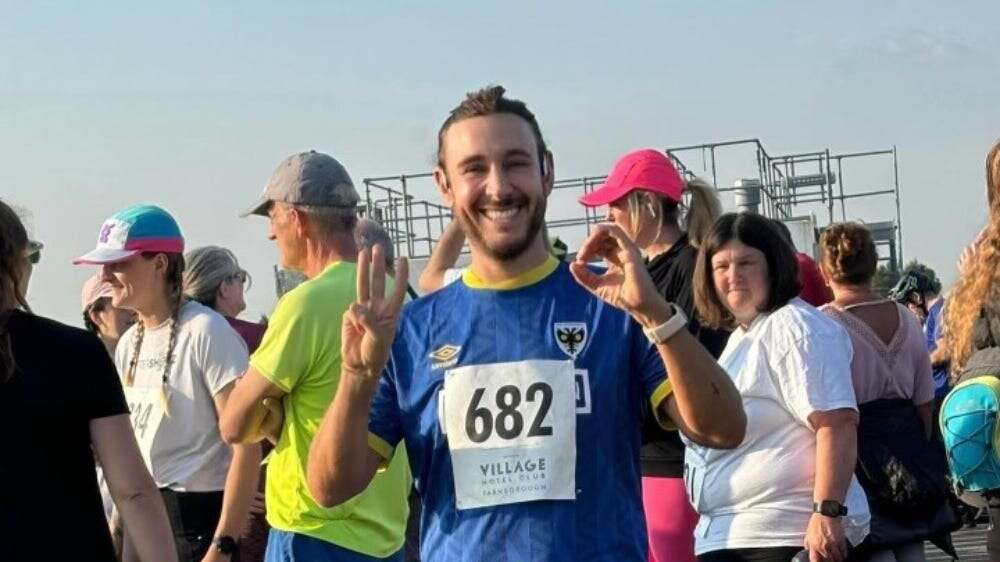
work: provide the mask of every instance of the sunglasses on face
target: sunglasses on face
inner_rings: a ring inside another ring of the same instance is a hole
[[[43,247],[42,243],[35,242],[31,241],[33,242],[29,242],[28,247],[25,252],[25,256],[33,266],[39,263],[41,258],[41,251]]]
[[[249,274],[245,270],[241,270],[227,277],[227,281],[237,281],[245,285],[249,282]]]

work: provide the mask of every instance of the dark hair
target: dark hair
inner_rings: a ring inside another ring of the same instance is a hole
[[[105,310],[111,303],[111,297],[104,296],[97,299],[86,308],[83,312],[83,320],[85,328],[96,335],[100,336],[100,330],[96,323],[92,320],[91,313],[99,313]]]
[[[10,336],[6,324],[12,312],[17,308],[30,312],[30,308],[21,291],[21,286],[25,256],[24,252],[28,248],[29,240],[26,229],[14,209],[0,199],[0,382],[6,382],[14,375],[15,363]]]
[[[696,307],[703,325],[713,328],[735,328],[735,319],[719,297],[715,287],[711,259],[728,242],[736,240],[763,253],[767,262],[770,285],[768,299],[763,312],[772,312],[785,305],[801,291],[797,259],[793,250],[770,219],[751,213],[728,213],[721,216],[709,233],[698,254],[694,274],[694,292]]]
[[[777,219],[772,219],[775,226],[778,230],[784,240],[795,249],[794,244],[790,230],[786,224],[782,221]]]
[[[854,222],[829,224],[823,231],[820,238],[823,271],[834,281],[859,285],[868,284],[874,276],[877,268],[878,255],[869,229],[860,223]]]
[[[525,120],[531,128],[536,141],[540,166],[545,166],[545,158],[548,150],[537,121],[533,114],[522,101],[508,98],[504,96],[505,88],[498,85],[491,85],[477,91],[468,93],[465,99],[451,111],[448,117],[441,126],[438,133],[438,149],[437,154],[438,166],[444,168],[444,158],[443,154],[445,134],[450,127],[457,122],[471,118],[499,114],[513,114]]]

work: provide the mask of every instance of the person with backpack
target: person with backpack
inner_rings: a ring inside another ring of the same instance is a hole
[[[936,356],[950,361],[954,387],[942,404],[940,422],[952,475],[959,492],[971,492],[962,496],[963,501],[979,495],[983,505],[989,504],[991,520],[1000,522],[1000,452],[995,447],[996,415],[1000,405],[1000,327],[1000,140],[993,145],[986,159],[988,222],[973,251],[974,255],[966,257],[966,272],[958,281],[950,294],[944,314],[944,333]],[[1000,526],[994,525],[987,533],[987,550],[992,561],[1000,560]]]
[[[861,223],[838,223],[827,226],[820,238],[822,258],[820,268],[834,295],[834,300],[820,309],[844,327],[851,339],[854,353],[851,363],[852,380],[859,409],[858,458],[857,476],[868,497],[872,516],[870,540],[873,551],[871,560],[924,561],[924,539],[942,540],[957,519],[947,502],[948,490],[944,457],[931,441],[934,401],[934,385],[929,357],[918,321],[904,306],[879,296],[872,287],[878,256],[870,231]],[[889,478],[894,463],[902,464],[908,477]]]

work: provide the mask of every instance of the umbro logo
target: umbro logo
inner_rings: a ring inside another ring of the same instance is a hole
[[[432,369],[441,369],[450,367],[456,365],[458,355],[461,350],[461,346],[448,345],[443,345],[428,355],[432,361]]]

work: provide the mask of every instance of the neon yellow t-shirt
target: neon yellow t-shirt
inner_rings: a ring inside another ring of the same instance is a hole
[[[307,489],[306,469],[310,445],[338,386],[341,366],[341,317],[356,296],[356,264],[337,261],[328,266],[321,274],[290,291],[279,301],[260,345],[249,361],[254,369],[288,394],[283,398],[285,420],[278,443],[269,457],[266,486],[267,520],[276,529],[308,535],[369,556],[386,557],[398,551],[403,545],[408,509],[407,499],[412,482],[404,447],[400,447],[385,470],[378,473],[364,492],[337,507],[326,509],[315,503]]]

